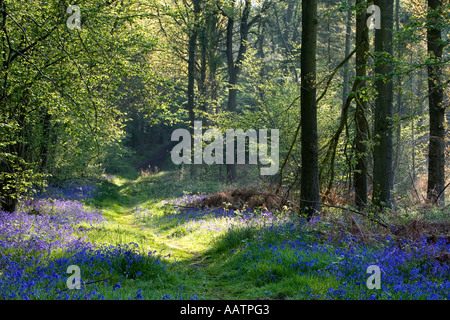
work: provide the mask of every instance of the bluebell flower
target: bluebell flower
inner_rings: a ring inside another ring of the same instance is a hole
[[[120,281],[113,286],[113,291],[117,291],[116,290],[121,288],[121,284],[120,286],[121,281]]]
[[[137,292],[137,294],[134,299],[138,300],[142,300],[143,298],[141,294],[142,290],[140,288]]]

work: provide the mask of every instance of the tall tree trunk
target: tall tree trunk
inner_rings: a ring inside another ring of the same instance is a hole
[[[302,0],[302,35],[301,58],[301,154],[302,158],[301,179],[301,198],[300,205],[301,213],[306,214],[307,217],[311,217],[315,212],[321,211],[320,197],[318,154],[317,110],[316,97],[316,60],[317,38],[317,0]]]
[[[346,103],[347,97],[349,93],[349,85],[350,77],[349,62],[347,61],[344,66],[343,69],[343,81],[342,102],[343,107]],[[346,39],[345,37],[345,54],[344,58],[348,57],[350,53],[351,41],[351,31],[352,13],[351,9],[348,9],[347,12]]]
[[[258,26],[257,47],[257,52],[258,58],[262,60],[261,61],[262,65],[258,73],[260,81],[265,81],[266,73],[265,52],[264,53],[265,38],[265,34],[264,21],[260,19]],[[263,88],[259,85],[257,87],[259,97],[263,102],[264,100],[265,93]]]
[[[228,17],[227,27],[226,32],[226,52],[228,72],[228,93],[227,110],[232,112],[236,112],[237,102],[237,91],[236,87],[237,81],[237,71],[235,67],[233,52],[233,41],[234,17]],[[234,182],[237,178],[236,165],[234,161],[232,163],[226,165],[227,171],[227,182]]]
[[[393,166],[393,180],[395,185],[396,177],[396,173],[398,169],[400,161],[402,150],[401,136],[402,126],[403,105],[402,96],[403,92],[402,87],[402,80],[401,75],[396,75],[396,109],[397,117],[398,121],[396,129],[396,137],[395,160]],[[400,29],[400,0],[395,0],[395,29],[397,35]],[[396,47],[397,58],[400,62],[402,55],[402,50],[400,47]]]
[[[442,68],[441,63],[443,52],[443,48],[441,32],[439,24],[439,19],[442,15],[442,0],[428,0],[427,33],[428,55],[430,60],[427,66],[428,74],[429,106],[430,135],[429,142],[427,199],[434,201],[444,201],[444,194],[443,190],[445,182],[445,108],[443,103],[444,93],[442,85]],[[441,194],[439,199],[438,194]]]
[[[412,181],[412,186],[415,190],[416,173],[415,164],[415,120],[414,122],[416,104],[415,103],[415,97],[411,96],[408,100],[409,104],[409,110],[408,114],[410,118],[410,125],[411,129],[410,134],[411,156],[411,160],[410,177]],[[411,92],[418,88],[415,86],[414,77],[411,75],[409,75],[409,79],[411,87]],[[413,64],[413,53],[410,53],[410,63]]]
[[[356,129],[355,140],[355,150],[357,161],[354,172],[355,205],[362,210],[367,204],[367,148],[366,144],[368,137],[368,129],[367,120],[365,115],[367,110],[367,98],[361,93],[361,89],[366,86],[367,67],[369,46],[368,29],[366,24],[367,18],[367,0],[356,0],[356,6],[358,11],[356,17],[356,44],[361,44],[356,51],[356,76],[358,84],[356,87],[356,99],[355,122]]]
[[[207,42],[207,64],[209,71],[207,78],[208,80],[207,90],[208,102],[211,114],[218,113],[218,92],[219,88],[217,78],[217,73],[221,57],[218,50],[220,44],[221,32],[219,24],[218,10],[215,6],[212,10],[210,7],[208,15],[205,20],[206,26],[205,25]],[[223,181],[223,170],[224,166],[222,164],[218,164],[218,177],[219,181]]]
[[[11,174],[11,164],[6,157],[2,156],[0,159],[0,210],[8,212],[15,211],[16,203],[13,199],[12,195],[13,191],[8,187],[13,183],[13,179],[9,178],[9,174]],[[2,53],[3,62],[0,64],[2,79],[2,90],[0,94],[0,111],[3,115],[1,120],[6,122],[11,119],[6,116],[8,107],[8,94],[7,79],[9,70],[8,56],[5,48]],[[3,0],[0,0],[1,14],[1,29],[5,30],[6,20],[8,16],[6,5]],[[11,153],[11,145],[0,145],[0,153]],[[3,127],[1,132],[3,136],[11,135],[10,131],[7,126],[1,126]],[[2,32],[2,40],[1,38],[2,48],[6,46],[7,40],[5,32]],[[0,140],[3,142],[4,137],[2,136]]]
[[[326,36],[327,46],[327,60],[328,72],[331,72],[333,69],[332,65],[331,48],[331,39],[332,35],[331,28],[331,22],[330,5],[331,7],[330,1],[326,1],[327,23],[326,21],[327,38]]]
[[[376,0],[374,4],[379,6],[381,15],[380,20],[381,28],[375,30],[375,67],[376,79],[375,84],[378,94],[376,99],[375,108],[374,134],[375,142],[373,158],[374,159],[373,178],[373,197],[372,201],[375,206],[381,210],[383,207],[392,208],[392,190],[393,186],[392,157],[393,150],[392,137],[393,87],[391,76],[393,69],[393,65],[391,61],[393,52],[392,41],[393,17],[393,7],[394,5],[392,0]]]
[[[228,96],[227,109],[231,112],[236,112],[237,106],[237,90],[236,86],[238,82],[238,77],[241,70],[241,65],[245,57],[245,53],[247,52],[247,40],[250,27],[249,18],[251,7],[251,0],[246,0],[244,6],[240,22],[240,30],[239,48],[237,57],[234,61],[233,48],[233,33],[235,18],[231,15],[228,16],[226,35],[226,50],[228,77]],[[231,164],[227,164],[227,179],[230,183],[237,179],[236,164],[236,160]],[[236,156],[236,152],[234,152],[235,158]],[[234,0],[233,5],[234,7]]]
[[[233,40],[234,22],[234,17],[228,17],[226,36],[226,54],[227,60],[228,82],[228,94],[227,109],[230,111],[235,112],[237,107],[237,90],[236,86],[238,77],[239,67],[235,64],[233,52]]]
[[[208,45],[207,28],[202,28],[199,32],[200,54],[200,65],[198,78],[197,82],[198,84],[199,108],[203,113],[201,117],[202,121],[206,125],[207,100],[207,71],[208,63],[207,65]]]
[[[187,90],[188,100],[187,106],[189,118],[191,133],[192,140],[190,145],[194,145],[194,136],[195,106],[195,87],[196,69],[195,62],[196,52],[198,33],[198,16],[201,10],[200,5],[200,0],[193,0],[194,12],[194,21],[191,32],[189,36],[188,45],[188,86]],[[196,174],[196,166],[192,164],[190,172],[192,179]]]

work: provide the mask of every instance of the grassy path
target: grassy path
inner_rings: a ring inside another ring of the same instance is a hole
[[[276,215],[276,229],[267,225],[262,214],[247,220],[242,219],[236,211],[231,218],[222,213],[217,216],[212,212],[197,210],[191,212],[179,211],[165,201],[181,197],[183,193],[194,194],[210,194],[223,189],[221,185],[197,181],[190,184],[178,180],[174,173],[162,172],[157,174],[130,180],[118,179],[103,184],[100,195],[93,199],[90,205],[100,208],[108,221],[101,227],[90,231],[88,235],[93,242],[114,244],[137,243],[143,252],[156,251],[160,259],[165,262],[165,268],[137,279],[127,279],[122,286],[132,294],[142,289],[144,299],[160,299],[165,296],[174,299],[231,299],[236,300],[259,299],[312,299],[335,298],[366,299],[375,297],[382,299],[416,298],[416,284],[410,276],[419,270],[428,270],[427,279],[421,286],[421,295],[425,297],[446,297],[445,287],[450,279],[444,266],[440,272],[428,257],[412,258],[408,251],[400,251],[393,242],[378,243],[371,245],[352,243],[334,244],[319,236],[314,226],[301,224],[291,229],[298,216],[283,217],[280,213]],[[366,266],[379,262],[391,275],[383,274],[396,284],[385,290],[369,291],[365,285],[367,278]],[[333,226],[322,224],[320,234],[326,234]],[[429,283],[434,283],[434,288],[429,287]]]
[[[188,272],[187,286],[194,289],[201,290],[204,295],[203,298],[214,299],[234,298],[228,295],[233,289],[232,281],[217,280],[223,278],[219,271],[221,269],[213,266],[218,263],[219,255],[212,255],[208,253],[213,240],[211,236],[205,238],[179,235],[173,236],[177,231],[177,225],[163,224],[155,225],[154,221],[163,216],[168,210],[160,205],[161,200],[165,200],[182,195],[182,191],[187,192],[197,192],[208,193],[217,191],[220,186],[212,186],[207,184],[183,185],[174,180],[170,173],[161,173],[150,177],[128,180],[115,178],[110,182],[105,182],[101,189],[101,194],[92,201],[91,205],[98,207],[102,210],[107,221],[103,229],[90,231],[89,237],[92,241],[100,243],[137,243],[142,251],[156,251],[163,256],[165,261],[172,263],[178,262],[172,271],[182,274]],[[147,213],[151,212],[155,218],[136,218],[136,210],[142,210]]]
[[[243,244],[250,244],[257,247],[260,242],[254,241],[256,229],[246,228],[245,224],[235,232],[228,232],[227,219],[217,219],[209,217],[198,217],[184,219],[178,218],[179,212],[169,206],[162,205],[162,201],[179,197],[184,193],[197,194],[210,194],[224,189],[223,185],[197,181],[191,184],[178,181],[172,172],[162,172],[155,175],[128,180],[117,178],[101,186],[101,194],[93,200],[92,205],[100,208],[108,220],[103,229],[90,232],[89,236],[93,242],[118,244],[134,242],[138,244],[140,249],[147,252],[156,250],[168,264],[168,274],[161,283],[130,282],[126,284],[132,288],[148,287],[148,299],[159,299],[168,292],[172,298],[181,294],[177,291],[181,287],[186,296],[196,296],[200,299],[267,299],[271,293],[276,292],[271,298],[282,299],[286,297],[296,298],[299,288],[308,283],[318,292],[323,293],[328,286],[339,285],[336,281],[314,276],[299,277],[290,264],[298,259],[288,252],[289,259],[280,266],[274,265],[273,254],[267,251],[264,258],[247,263],[244,252],[236,253]],[[278,242],[295,238],[299,234],[281,233],[275,230],[268,240]],[[219,225],[222,231],[215,231],[216,225],[207,226],[210,221]],[[278,283],[276,279],[284,279]]]

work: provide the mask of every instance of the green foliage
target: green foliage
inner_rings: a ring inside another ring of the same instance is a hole
[[[0,27],[2,50],[0,121],[1,140],[0,145],[0,188],[4,202],[14,202],[19,196],[28,192],[34,184],[42,183],[44,179],[52,176],[61,179],[97,175],[102,172],[109,159],[130,152],[122,145],[125,137],[124,125],[127,114],[118,105],[122,96],[128,93],[119,87],[130,78],[137,77],[150,81],[154,76],[142,58],[154,49],[157,42],[155,36],[146,30],[146,15],[141,12],[140,3],[124,1],[120,4],[114,2],[109,4],[99,1],[80,1],[76,4],[81,8],[81,28],[71,30],[65,23],[70,18],[63,3],[35,1],[1,1],[1,8],[5,14],[1,16]],[[147,111],[156,107],[151,104],[147,104]]]
[[[250,9],[250,23],[245,55],[240,61],[236,113],[227,112],[228,80],[226,51],[226,33],[228,17],[234,18],[235,50],[245,1],[201,1],[201,15],[195,17],[191,2],[125,1],[108,2],[80,0],[76,4],[81,10],[81,28],[70,30],[66,23],[70,16],[65,2],[19,1],[6,1],[0,3],[3,14],[0,18],[0,96],[0,191],[2,204],[11,203],[33,189],[52,181],[98,176],[103,173],[133,175],[134,168],[150,160],[157,153],[165,154],[165,161],[169,158],[166,148],[170,143],[171,132],[178,127],[188,127],[190,120],[186,105],[188,40],[197,18],[198,35],[195,59],[195,120],[203,120],[205,128],[217,128],[222,131],[231,128],[275,128],[280,130],[280,176],[265,178],[298,191],[300,160],[300,136],[297,132],[300,116],[300,76],[301,4],[297,1],[256,1]],[[401,1],[399,11],[399,29],[394,34],[394,57],[385,57],[394,64],[395,92],[402,97],[393,120],[393,130],[399,128],[395,149],[395,193],[402,198],[406,198],[413,185],[409,176],[415,176],[426,167],[426,132],[429,126],[426,105],[427,67],[432,61],[426,54],[424,39],[428,18],[425,2]],[[355,102],[350,106],[344,128],[337,140],[334,162],[331,166],[327,153],[330,140],[338,127],[342,114],[343,86],[341,78],[346,68],[350,71],[350,86],[353,81],[354,61],[334,70],[345,57],[344,49],[347,10],[351,10],[353,26],[356,9],[349,1],[319,3],[319,38],[317,52],[317,95],[321,97],[318,106],[319,153],[322,168],[321,185],[328,186],[328,181],[351,187],[355,164],[360,155],[355,150],[354,140],[356,129],[353,114],[356,108]],[[201,166],[193,175],[190,167],[180,167],[180,175],[215,181],[222,179],[225,169],[217,166]],[[358,89],[369,106],[365,116],[369,127],[373,121],[373,103],[375,96],[373,65],[370,61],[366,87]],[[448,27],[448,2],[444,2],[443,16],[438,19],[438,26],[445,31]],[[237,174],[244,180],[258,181],[255,167]],[[367,142],[369,173],[374,142],[370,136]],[[444,80],[448,74],[448,58],[441,62]]]

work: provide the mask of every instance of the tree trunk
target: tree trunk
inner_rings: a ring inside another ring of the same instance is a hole
[[[300,211],[308,217],[321,210],[320,201],[319,171],[318,160],[318,143],[317,120],[316,87],[316,60],[317,38],[317,0],[302,0],[302,35],[301,58],[301,154],[302,158],[301,179],[301,194]]]
[[[330,10],[330,2],[326,0],[327,20],[326,24],[327,35],[326,39],[327,43],[327,60],[328,72],[331,72],[333,69],[332,65],[331,48],[331,37],[332,35],[330,23],[331,16],[329,12]]]
[[[240,22],[240,37],[238,54],[235,62],[233,52],[233,40],[234,18],[233,16],[228,16],[228,20],[226,34],[226,50],[228,77],[228,96],[227,109],[231,112],[236,112],[237,106],[237,90],[236,86],[238,82],[238,77],[241,70],[241,64],[245,58],[245,54],[247,51],[247,40],[250,27],[249,18],[251,7],[251,0],[246,0]],[[236,160],[231,164],[227,164],[227,179],[229,182],[233,182],[237,180],[236,164]],[[236,149],[234,154],[236,158]],[[234,0],[233,5],[234,7]]]
[[[44,112],[43,123],[43,127],[41,143],[40,152],[40,164],[39,168],[40,172],[44,173],[48,173],[48,167],[50,155],[51,141],[51,135],[52,131],[51,124],[52,116],[46,106],[43,111]]]
[[[218,92],[219,88],[217,78],[217,73],[221,58],[220,53],[217,51],[220,45],[221,33],[218,15],[218,8],[211,9],[210,7],[209,13],[205,20],[206,26],[205,26],[207,42],[207,62],[209,70],[207,81],[208,103],[212,114],[218,114]],[[223,164],[218,164],[218,177],[219,181],[223,180]]]
[[[232,112],[236,112],[237,102],[237,91],[236,87],[237,81],[237,70],[235,66],[233,54],[233,41],[234,17],[228,17],[227,27],[226,34],[226,52],[228,72],[228,93],[227,110]],[[236,165],[234,160],[232,164],[226,164],[227,172],[227,182],[234,182],[237,178]],[[236,157],[236,152],[234,152],[234,153]]]
[[[203,28],[199,31],[200,53],[200,67],[198,79],[197,81],[198,85],[199,108],[203,113],[201,117],[204,125],[206,125],[207,100],[207,69],[208,65],[207,64],[208,44],[207,29]]]
[[[396,173],[399,167],[402,150],[401,136],[402,126],[403,104],[402,97],[403,93],[402,86],[402,80],[401,75],[396,75],[396,109],[397,117],[398,121],[396,129],[396,137],[395,160],[393,166],[393,177],[394,185],[397,177]],[[400,29],[400,0],[395,0],[395,29],[397,35]],[[397,54],[397,58],[400,62],[402,55],[402,51],[400,47],[396,47]]]
[[[190,124],[192,141],[191,140],[191,145],[194,145],[193,141],[194,137],[193,132],[194,134],[195,108],[195,83],[196,71],[195,62],[196,50],[198,34],[198,27],[197,22],[198,16],[200,12],[200,0],[193,0],[194,10],[194,23],[191,32],[189,36],[188,45],[188,86],[187,90],[188,100],[187,106]],[[192,164],[190,173],[192,179],[196,174],[195,165]]]
[[[428,0],[427,34],[428,54],[430,60],[427,67],[428,73],[429,109],[430,133],[429,141],[427,198],[434,202],[444,202],[444,192],[442,192],[445,184],[445,108],[443,103],[444,93],[442,85],[442,68],[441,63],[443,52],[442,38],[439,24],[439,19],[442,15],[442,0]]]
[[[393,186],[392,157],[393,150],[392,137],[393,86],[391,76],[393,70],[393,66],[390,60],[393,53],[392,40],[393,18],[393,0],[377,0],[374,4],[380,6],[381,14],[380,20],[381,28],[375,30],[375,67],[376,79],[375,84],[378,94],[376,99],[375,108],[374,135],[375,142],[373,158],[374,159],[373,178],[373,196],[372,203],[379,209],[385,207],[392,208],[392,190]]]
[[[344,106],[346,103],[347,97],[349,93],[349,85],[350,77],[349,62],[346,62],[343,68],[343,78],[342,105]],[[347,11],[347,24],[346,28],[345,49],[345,54],[344,58],[348,57],[350,53],[351,41],[351,20],[352,22],[351,15],[352,12],[349,8]]]
[[[369,49],[368,29],[366,24],[367,18],[367,0],[356,0],[356,5],[358,12],[356,18],[356,44],[361,44],[356,52],[356,81],[358,81],[356,88],[356,99],[355,122],[356,129],[355,140],[355,150],[357,161],[354,172],[355,205],[360,209],[364,208],[368,204],[367,197],[367,148],[366,144],[368,137],[368,129],[366,117],[367,105],[367,100],[360,90],[366,86],[365,78],[367,75],[367,56]]]

